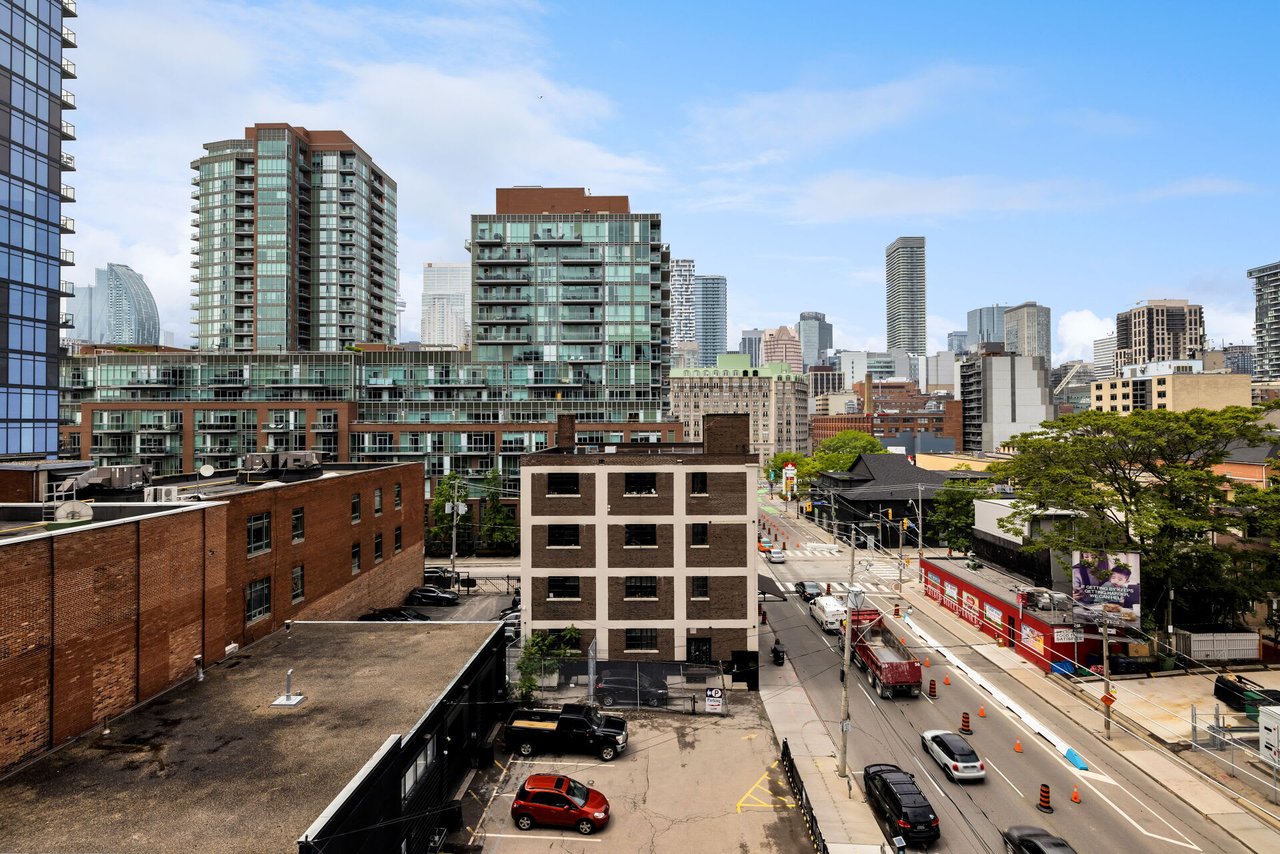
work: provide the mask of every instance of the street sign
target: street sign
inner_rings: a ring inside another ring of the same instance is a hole
[[[1115,697],[1109,693],[1104,693],[1101,698],[1101,702],[1108,707],[1112,706],[1116,701]]]
[[[707,713],[723,713],[723,688],[717,687],[707,687],[705,690],[705,709]]]
[[[1066,643],[1079,642],[1084,639],[1084,633],[1082,628],[1069,629],[1055,628],[1053,638],[1055,643]]]

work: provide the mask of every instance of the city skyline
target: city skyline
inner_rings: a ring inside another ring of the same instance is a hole
[[[425,261],[460,262],[469,216],[501,185],[585,186],[600,194],[628,194],[640,210],[661,212],[676,257],[693,257],[735,283],[730,328],[767,328],[794,321],[793,295],[829,316],[836,348],[884,348],[882,247],[899,234],[923,234],[930,242],[929,352],[939,351],[973,305],[1037,300],[1054,308],[1055,360],[1085,357],[1117,312],[1149,298],[1183,298],[1205,306],[1206,333],[1214,343],[1252,341],[1253,292],[1244,271],[1274,262],[1275,207],[1264,153],[1235,132],[1268,76],[1259,56],[1237,50],[1228,22],[1208,10],[1164,10],[1160,49],[1120,38],[1144,11],[1098,7],[1111,24],[1098,32],[1095,15],[1040,10],[1015,26],[1001,10],[931,9],[929,32],[911,38],[890,10],[855,13],[821,3],[781,25],[753,8],[729,23],[712,9],[685,11],[679,41],[697,45],[641,84],[622,71],[641,53],[645,38],[584,39],[588,22],[561,4],[437,6],[390,2],[356,16],[346,4],[317,3],[303,19],[284,3],[190,2],[156,20],[148,3],[125,1],[81,10],[82,64],[95,70],[78,84],[78,233],[67,241],[79,263],[68,278],[86,285],[94,268],[116,260],[149,272],[165,329],[188,332],[186,165],[197,146],[244,125],[266,120],[345,129],[401,184],[401,263],[407,303],[417,304],[421,286],[409,272]],[[628,106],[642,90],[670,93],[665,124],[640,124]],[[487,108],[517,83],[529,98],[512,106],[507,134],[490,133]],[[420,116],[395,106],[405,84],[435,106]],[[223,50],[179,51],[185,33],[198,30]],[[547,143],[512,156],[506,140],[523,134]],[[283,20],[302,30],[284,47],[271,36]],[[637,25],[666,41],[663,14]],[[1232,100],[1213,95],[1224,78],[1243,87]],[[764,67],[744,60],[767,41],[773,48]],[[1037,268],[1035,289],[1004,271]],[[457,107],[458,119],[441,128],[430,114]],[[747,238],[762,215],[769,217],[768,239]],[[111,149],[89,142],[120,138],[137,142]],[[621,14],[605,9],[596,29]],[[404,338],[417,338],[412,314]]]

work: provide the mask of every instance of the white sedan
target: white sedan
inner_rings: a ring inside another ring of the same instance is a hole
[[[951,731],[933,730],[922,732],[921,737],[922,747],[934,758],[953,782],[961,780],[985,780],[985,765],[967,741],[960,735]]]

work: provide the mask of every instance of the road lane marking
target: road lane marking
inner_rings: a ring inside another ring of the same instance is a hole
[[[987,765],[997,772],[1005,782],[1009,784],[1021,799],[1025,797],[1018,787],[1011,782],[1007,776],[1003,774],[995,764],[988,757],[985,761]]]
[[[951,800],[928,771],[928,770],[917,757],[912,757],[913,759],[920,768],[925,777],[932,783],[939,794],[941,796],[945,799]]]
[[[1197,851],[1202,850],[1188,839],[1185,835],[1151,808],[1151,804],[1145,803],[1137,799],[1122,786],[1116,785],[1118,789],[1131,797],[1141,806],[1146,808],[1152,815],[1163,823],[1173,832],[1178,834],[1184,841],[1180,841],[1159,835],[1149,831],[1140,825],[1111,798],[1103,794],[1091,783],[1087,780],[1081,780],[1082,784],[1107,803],[1117,814],[1121,816],[1140,832],[1149,837]]]

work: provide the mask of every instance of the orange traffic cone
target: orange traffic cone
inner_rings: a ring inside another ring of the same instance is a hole
[[[895,617],[901,617],[900,604],[894,603],[893,616]]]
[[[924,659],[923,664],[924,667],[931,667],[930,660],[927,655]]]
[[[945,675],[947,676],[944,676],[943,684],[946,685],[950,685],[951,683],[950,682],[949,675]]]
[[[1015,739],[1015,745],[1014,749],[1015,753],[1022,753],[1023,749],[1021,744],[1020,739]]]
[[[1046,784],[1041,784],[1037,809],[1045,813],[1053,813],[1055,809],[1051,806],[1050,795],[1050,787]]]
[[[1071,798],[1071,802],[1078,804],[1082,803],[1078,790],[1078,786],[1073,786],[1073,792]]]
[[[970,725],[970,717],[968,711],[962,714],[960,727],[958,731],[962,734],[969,735],[973,732]]]
[[[978,717],[982,718],[986,718],[985,710],[984,706],[980,705],[978,713]]]

